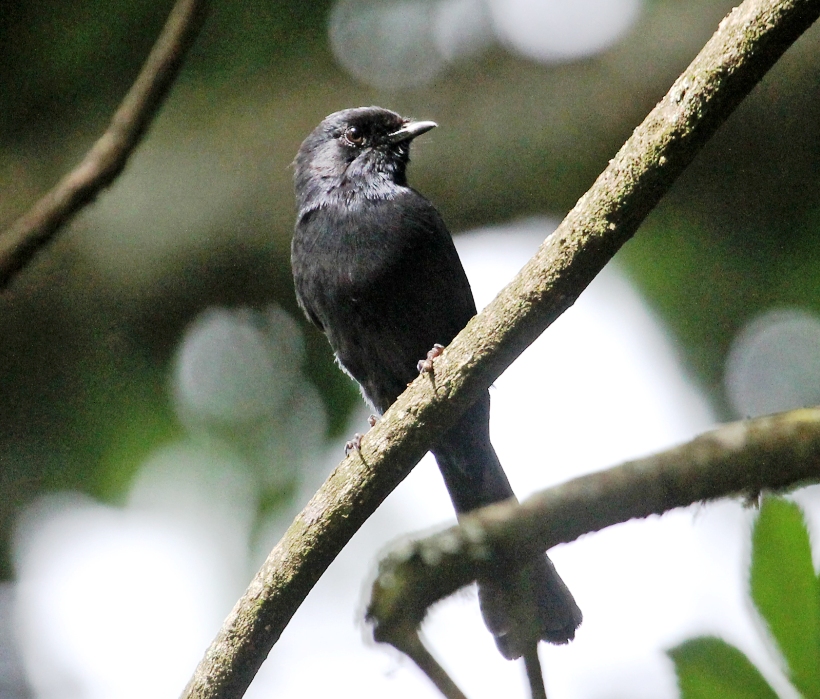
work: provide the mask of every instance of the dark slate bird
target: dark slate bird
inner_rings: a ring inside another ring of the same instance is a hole
[[[298,211],[292,246],[292,267],[298,301],[309,319],[325,333],[341,366],[360,384],[364,396],[380,414],[385,411],[418,374],[418,363],[435,344],[447,345],[476,312],[472,292],[447,227],[432,203],[407,185],[406,170],[411,140],[437,126],[431,121],[412,121],[381,107],[347,109],[330,115],[303,141],[295,160],[295,189]],[[521,657],[526,648],[533,623],[541,640],[562,644],[572,639],[583,615],[547,556],[541,556],[523,571],[479,583],[479,597],[485,621],[505,658]],[[489,438],[490,398],[487,392],[432,449],[457,514],[515,497]],[[538,619],[522,618],[511,589],[534,595]]]

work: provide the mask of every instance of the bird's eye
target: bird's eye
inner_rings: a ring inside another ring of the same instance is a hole
[[[347,142],[352,145],[359,146],[364,142],[364,135],[361,129],[355,126],[349,126],[344,133],[344,137]]]

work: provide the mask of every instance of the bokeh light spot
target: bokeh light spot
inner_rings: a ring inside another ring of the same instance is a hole
[[[769,310],[749,322],[736,337],[727,357],[724,379],[727,396],[738,417],[753,417],[805,406],[820,404],[820,318],[806,311],[794,309]]]
[[[534,60],[542,62],[561,62],[575,60],[593,55],[610,47],[625,35],[638,18],[642,4],[641,0],[488,0],[498,39],[512,50]]]

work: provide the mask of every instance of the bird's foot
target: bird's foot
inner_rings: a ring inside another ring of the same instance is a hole
[[[442,354],[444,347],[443,345],[436,343],[428,353],[425,359],[419,360],[417,367],[420,374],[432,372],[433,367],[433,360]]]
[[[345,456],[349,455],[351,451],[360,451],[361,447],[361,443],[362,435],[358,433],[355,433],[353,439],[346,442],[344,450]]]
[[[355,433],[352,439],[346,442],[344,450],[345,456],[349,455],[351,451],[360,451],[361,447],[362,434],[358,433]],[[371,428],[376,426],[377,421],[377,416],[372,414],[368,418],[368,423]]]

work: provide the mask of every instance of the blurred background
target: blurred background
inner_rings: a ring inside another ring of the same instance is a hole
[[[208,642],[276,538],[336,462],[345,439],[367,426],[357,388],[335,367],[324,337],[307,325],[296,307],[288,265],[294,212],[290,163],[301,141],[326,114],[346,107],[376,104],[441,125],[413,145],[410,182],[436,204],[454,233],[481,307],[514,275],[699,50],[734,3],[715,0],[355,0],[216,2],[175,87],[123,176],[68,227],[0,297],[0,687],[0,697],[177,696]],[[500,379],[494,392],[493,437],[519,495],[684,440],[716,422],[820,402],[820,249],[820,32],[816,26],[798,41],[715,136],[593,288]],[[674,674],[663,648],[704,630],[734,638],[789,695],[743,601],[749,512],[728,502],[606,531],[555,551],[555,560],[587,616],[576,643],[544,654],[551,697],[675,696]],[[0,30],[0,228],[8,225],[73,166],[101,133],[154,42],[173,3],[114,0],[2,0]],[[277,646],[252,692],[435,696],[411,666],[366,642],[358,624],[362,591],[379,549],[390,539],[453,517],[434,467],[425,461],[331,569]],[[430,640],[445,658],[461,657],[453,671],[473,697],[523,691],[523,670],[498,658],[466,592],[431,615]],[[322,689],[315,663],[323,663],[331,684]],[[811,525],[813,492],[809,488],[804,502]]]

